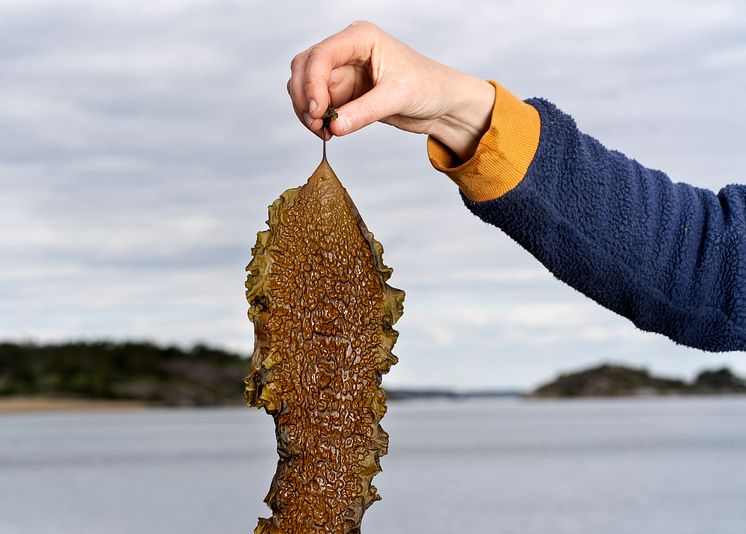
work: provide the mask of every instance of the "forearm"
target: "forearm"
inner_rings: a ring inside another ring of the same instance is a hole
[[[545,264],[556,276],[608,308],[632,320],[640,328],[665,334],[678,342],[711,351],[746,350],[746,205],[744,187],[729,186],[718,195],[683,184],[675,184],[661,172],[647,169],[619,153],[605,149],[596,140],[579,132],[571,118],[544,101],[532,101],[541,118],[541,137],[536,152],[523,178],[506,192],[479,203],[464,190],[466,205],[484,220],[499,227]],[[481,176],[481,181],[503,183],[501,176]]]

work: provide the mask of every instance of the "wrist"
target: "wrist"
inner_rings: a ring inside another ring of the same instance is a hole
[[[522,101],[498,84],[492,81],[488,83],[495,89],[494,105],[492,112],[491,122],[487,130],[479,139],[476,151],[466,159],[461,159],[448,145],[431,135],[428,139],[428,156],[435,169],[445,173],[456,182],[464,195],[472,201],[485,201],[498,198],[514,188],[523,180],[538,148],[541,126],[541,121],[537,110],[531,105]]]
[[[475,77],[459,73],[461,79],[447,89],[446,99],[450,104],[447,112],[442,115],[433,124],[428,133],[446,146],[463,161],[467,161],[475,152],[483,135],[487,132],[490,126],[496,93],[493,85],[487,82]]]

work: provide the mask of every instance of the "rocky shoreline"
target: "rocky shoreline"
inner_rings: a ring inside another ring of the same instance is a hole
[[[665,395],[705,395],[746,394],[746,380],[736,375],[727,368],[702,371],[690,382],[679,379],[652,375],[648,370],[616,365],[605,364],[594,368],[563,374],[554,380],[537,388],[527,397],[536,398],[611,397]]]

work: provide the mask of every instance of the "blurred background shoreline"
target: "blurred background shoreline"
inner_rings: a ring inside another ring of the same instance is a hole
[[[243,376],[247,375],[250,362],[248,357],[199,344],[187,349],[144,342],[100,342],[71,342],[58,344],[0,343],[0,414],[29,411],[131,410],[152,407],[208,407],[241,405],[243,398]],[[746,394],[746,381],[726,368],[702,370],[692,381],[653,375],[647,370],[616,364],[605,364],[560,374],[556,377],[545,377],[545,381],[533,389],[471,389],[412,387],[385,387],[389,401],[443,399],[450,400],[505,398],[558,398],[735,395]]]

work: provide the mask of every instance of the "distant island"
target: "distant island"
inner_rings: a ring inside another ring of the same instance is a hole
[[[651,395],[702,395],[725,394],[746,394],[746,380],[737,376],[727,368],[701,371],[691,383],[678,379],[653,376],[645,369],[637,369],[624,366],[607,364],[589,369],[561,375],[553,381],[539,387],[528,396],[534,398],[612,397]]]
[[[44,409],[128,409],[151,406],[183,407],[243,405],[243,377],[248,373],[249,357],[202,345],[186,348],[162,346],[147,342],[124,342],[96,341],[46,344],[0,342],[0,412]],[[702,372],[690,383],[676,379],[652,376],[647,370],[614,365],[604,365],[594,368],[566,374],[528,394],[513,390],[396,389],[386,388],[390,401],[423,400],[462,400],[480,398],[522,397],[535,398],[609,397],[643,395],[735,394],[746,393],[746,381],[725,368]]]

